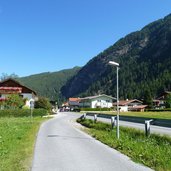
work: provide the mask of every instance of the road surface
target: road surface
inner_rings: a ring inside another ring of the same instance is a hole
[[[150,127],[151,134],[152,133],[163,135],[166,135],[171,136],[171,128],[165,127],[163,127],[152,125]],[[143,130],[145,131],[145,124],[131,122],[123,121],[120,120],[119,123],[120,125],[126,127],[130,127]],[[108,123],[111,123],[111,120],[106,118],[99,118],[101,117],[97,118],[97,120]],[[87,116],[87,119],[94,119],[94,117],[92,116]]]
[[[62,170],[63,171],[150,171],[151,169],[141,165],[137,164],[132,161],[126,156],[111,148],[103,144],[81,131],[77,128],[78,124],[73,121],[80,116],[79,114],[69,113],[59,113],[55,118],[43,123],[40,129],[37,137],[37,141],[35,147],[35,151],[32,168],[32,171],[58,171]]]

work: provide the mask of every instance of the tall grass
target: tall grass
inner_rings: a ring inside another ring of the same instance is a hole
[[[34,117],[32,121],[31,122],[29,117],[16,117],[18,118],[11,117],[9,118],[5,117],[1,117],[0,120],[0,171],[13,171],[30,170],[29,168],[31,164],[34,144],[36,135],[40,124],[44,119],[39,117],[35,118]]]
[[[91,120],[83,120],[79,119],[78,122],[79,122],[86,127],[91,128],[87,130],[89,134],[90,134],[97,139],[115,149],[125,154],[131,158],[135,161],[141,163],[154,169],[158,171],[170,171],[171,169],[171,138],[169,137],[161,136],[153,134],[149,137],[150,138],[145,137],[144,132],[132,128],[128,128],[120,127],[120,137],[119,141],[116,137],[116,129],[111,130],[111,126],[108,124],[99,122],[95,123]]]

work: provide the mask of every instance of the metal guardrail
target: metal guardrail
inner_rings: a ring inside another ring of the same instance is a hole
[[[153,121],[149,124],[163,127],[166,127],[171,128],[171,119],[162,119],[150,118],[142,117],[126,116],[121,116],[120,114],[119,118],[120,120],[125,121],[137,123],[141,123],[144,124],[147,120],[151,120]],[[86,113],[86,116],[93,116],[93,118],[95,114],[98,117],[102,118],[111,119],[111,117],[115,117],[116,115],[107,114],[93,113]]]

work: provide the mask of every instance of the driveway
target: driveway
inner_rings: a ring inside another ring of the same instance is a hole
[[[132,161],[126,156],[111,148],[101,143],[78,129],[78,124],[73,121],[80,116],[79,114],[69,113],[59,113],[56,117],[42,124],[38,134],[37,141],[35,147],[35,151],[33,163],[32,167],[32,171],[84,171],[129,171],[148,171],[152,170],[148,168],[139,164],[137,164]]]

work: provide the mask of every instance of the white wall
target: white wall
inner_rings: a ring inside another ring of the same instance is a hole
[[[127,112],[128,110],[128,106],[119,106],[120,110],[120,112]]]
[[[23,98],[27,98],[29,101],[32,97],[33,98],[31,93],[24,93],[20,94],[23,95]]]
[[[104,96],[105,97],[102,96],[100,97],[98,97],[94,99],[92,99],[91,106],[91,108],[95,108],[99,107],[104,108],[111,108],[113,106],[113,102],[112,99]]]
[[[32,94],[30,93],[22,93],[23,97],[23,98],[27,98],[25,106],[26,106],[30,108],[30,101],[35,101],[35,99],[34,99]]]

